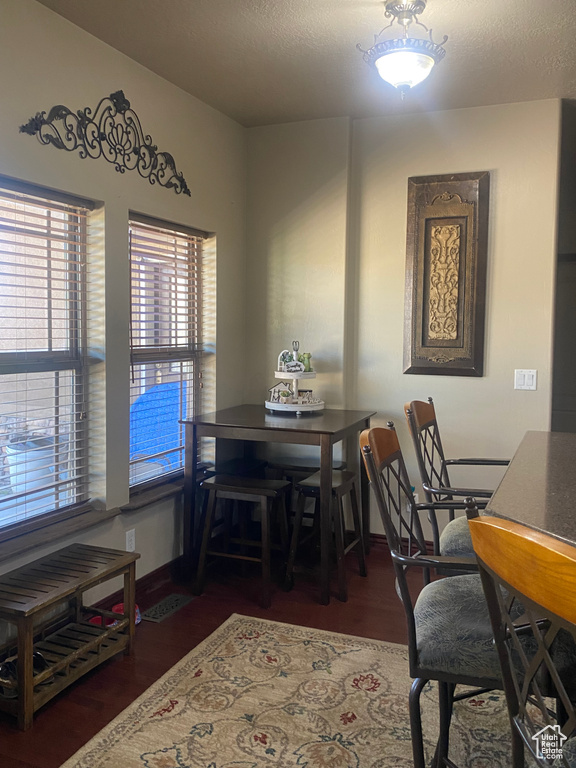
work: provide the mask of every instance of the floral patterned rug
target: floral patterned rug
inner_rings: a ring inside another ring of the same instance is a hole
[[[410,768],[412,764],[407,702],[410,685],[406,647],[399,645],[235,615],[180,661],[61,768],[324,768]],[[510,764],[508,724],[503,693],[495,692],[455,705],[450,756],[458,765],[468,768],[507,768]],[[432,759],[437,728],[437,691],[432,684],[421,695],[428,762]]]

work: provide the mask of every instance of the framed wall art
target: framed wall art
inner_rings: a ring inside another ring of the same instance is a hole
[[[489,192],[489,172],[481,172],[410,178],[408,182],[408,210],[404,355],[404,373],[473,376],[483,376],[485,304]]]

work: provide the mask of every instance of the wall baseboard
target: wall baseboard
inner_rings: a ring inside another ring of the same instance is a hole
[[[149,592],[153,591],[163,584],[177,580],[177,574],[179,573],[182,557],[182,556],[168,562],[136,580],[135,584],[136,602]],[[95,603],[95,607],[107,609],[118,603],[122,602],[123,598],[123,590],[121,589]]]
[[[178,575],[180,571],[182,560],[181,556],[161,566],[136,580],[135,588],[136,594],[136,602],[148,593],[156,589],[163,584],[173,581],[178,581]],[[100,608],[108,609],[123,600],[123,590],[121,589],[95,603],[95,607]],[[383,544],[387,547],[387,540],[385,534],[379,534],[373,533],[369,536],[373,544]],[[426,542],[428,555],[433,553],[433,543],[429,541]]]

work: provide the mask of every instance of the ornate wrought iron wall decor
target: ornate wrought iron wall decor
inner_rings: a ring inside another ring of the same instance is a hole
[[[484,329],[489,190],[489,172],[439,176],[417,177],[408,179],[408,211],[404,367],[404,373],[483,376]]]
[[[38,136],[41,143],[69,151],[78,151],[81,158],[104,158],[115,166],[118,172],[123,173],[127,170],[136,170],[152,184],[156,184],[190,196],[190,191],[183,175],[176,170],[174,158],[169,152],[159,152],[150,135],[144,134],[140,121],[121,90],[101,99],[94,112],[88,107],[73,113],[67,106],[57,105],[51,108],[46,118],[46,111],[39,112],[24,125],[20,126],[20,132]]]

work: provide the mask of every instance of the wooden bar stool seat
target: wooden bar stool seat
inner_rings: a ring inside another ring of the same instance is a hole
[[[221,462],[217,462],[215,466],[211,463],[198,463],[197,468],[198,504],[204,510],[207,500],[207,492],[203,487],[202,483],[209,478],[219,475],[258,477],[263,477],[266,466],[266,461],[257,459],[251,459],[237,458]]]
[[[347,590],[344,559],[346,554],[353,549],[357,553],[360,576],[367,576],[365,554],[356,488],[357,478],[355,472],[343,470],[332,470],[332,502],[331,506],[337,569],[339,600],[347,601]],[[304,514],[305,502],[307,498],[315,498],[314,521],[316,526],[320,513],[320,472],[317,472],[296,484],[298,499],[291,540],[286,573],[286,587],[290,588],[293,583],[293,574],[295,561]],[[354,528],[351,539],[345,544],[344,515],[343,499],[349,494]]]
[[[268,463],[264,460],[248,458],[237,458],[228,460],[221,462],[217,462],[215,468],[215,473],[220,475],[258,477],[263,477],[263,473]]]
[[[287,479],[295,481],[311,475],[320,470],[320,460],[313,457],[301,457],[280,456],[267,461],[267,469],[279,479]],[[338,470],[345,470],[347,465],[345,461],[340,460],[338,461],[333,461],[333,469]]]
[[[271,600],[271,549],[275,546],[271,542],[271,518],[274,511],[278,513],[280,533],[280,547],[284,557],[287,553],[288,533],[286,510],[286,497],[292,486],[286,481],[224,475],[217,475],[203,481],[200,487],[208,493],[207,505],[205,509],[196,580],[193,589],[195,594],[202,594],[207,556],[221,557],[249,562],[260,562],[262,569],[262,587],[261,604],[264,608],[269,607]],[[216,507],[219,500],[225,501],[224,518],[224,550],[212,548],[212,534],[216,517]],[[250,508],[246,509],[246,503],[257,504],[259,509],[261,534],[259,541],[247,537],[247,525],[250,519]],[[238,519],[240,530],[240,537],[233,537],[233,513],[232,502],[238,502]],[[260,547],[260,556],[246,555],[247,547]],[[229,552],[229,545],[239,545],[239,552]]]

